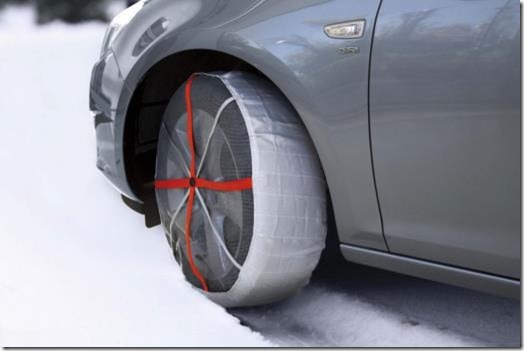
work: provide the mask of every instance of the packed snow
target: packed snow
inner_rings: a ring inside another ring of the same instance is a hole
[[[274,305],[243,309],[230,309],[231,313],[240,318],[244,324],[259,332],[277,345],[324,347],[328,346],[379,347],[412,347],[520,346],[520,306],[518,302],[490,295],[358,265],[346,263],[340,258],[324,261],[316,272],[309,287],[290,299]]]
[[[3,165],[0,213],[0,326],[2,342],[6,346],[266,346],[271,344],[260,335],[240,325],[238,320],[194,290],[184,279],[178,269],[160,229],[146,230],[142,218],[124,206],[118,195],[95,168],[94,122],[88,110],[88,91],[91,69],[99,54],[105,26],[94,23],[76,26],[68,26],[58,23],[39,28],[8,17],[19,16],[30,19],[30,13],[11,9],[0,25],[0,76],[4,77],[0,89],[0,114],[2,118],[0,161]]]
[[[393,346],[520,346],[520,306],[518,302],[358,266],[336,266],[344,272],[335,275],[318,273],[310,286],[289,300],[268,306],[226,310],[212,303],[186,282],[178,268],[160,228],[146,229],[140,216],[129,210],[95,167],[95,143],[93,119],[88,110],[88,91],[91,68],[98,56],[105,25],[95,22],[72,27],[58,22],[38,28],[33,23],[34,14],[27,8],[9,8],[0,15],[0,115],[2,120],[0,158],[2,165],[0,199],[0,345],[33,347],[146,346]]]

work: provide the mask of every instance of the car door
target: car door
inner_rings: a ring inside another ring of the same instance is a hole
[[[377,21],[372,51],[370,74],[370,128],[375,176],[385,235],[389,249],[393,253],[514,278],[520,277],[521,160],[520,9],[518,0],[383,0]]]

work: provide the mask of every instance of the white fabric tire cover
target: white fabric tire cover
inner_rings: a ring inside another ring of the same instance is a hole
[[[294,109],[276,87],[262,77],[244,72],[195,74],[190,89],[197,177],[217,182],[251,178],[252,188],[240,191],[222,192],[197,187],[190,224],[190,245],[195,263],[210,289],[202,292],[215,302],[226,307],[248,306],[267,303],[286,298],[307,284],[324,248],[326,232],[326,196],[325,181],[316,152],[306,131]],[[187,134],[186,86],[182,86],[175,94],[166,110],[159,137],[156,180],[163,180],[188,178],[191,155]],[[187,211],[188,191],[185,187],[163,189],[157,187],[156,194],[163,227],[177,259],[188,281],[198,288],[203,286],[189,267],[184,236]]]

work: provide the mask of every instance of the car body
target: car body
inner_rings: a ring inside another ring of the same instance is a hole
[[[154,0],[138,2],[117,17],[107,32],[101,59],[95,66],[91,83],[90,106],[95,115],[98,167],[123,196],[127,204],[145,213],[149,226],[156,223],[153,182],[157,135],[162,115],[173,92],[194,72],[239,69],[264,75],[278,87],[297,111],[314,143],[326,177],[342,254],[350,261],[510,297],[519,297],[521,257],[521,158],[520,9],[518,0],[285,0]],[[327,35],[326,26],[357,20],[364,24],[360,38],[332,38]]]

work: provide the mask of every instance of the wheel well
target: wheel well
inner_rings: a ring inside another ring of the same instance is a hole
[[[135,194],[143,203],[154,202],[154,178],[157,143],[159,130],[164,112],[171,98],[175,92],[189,77],[193,72],[202,72],[240,70],[261,74],[258,70],[244,61],[230,55],[209,50],[193,50],[175,54],[160,61],[149,70],[138,85],[131,99],[125,121],[123,146],[124,156],[124,162],[128,183]]]
[[[144,204],[142,208],[149,227],[159,224],[158,212],[154,190],[154,178],[158,136],[164,112],[171,98],[177,89],[195,72],[229,71],[236,70],[254,73],[263,76],[270,81],[270,79],[252,65],[236,57],[220,52],[209,50],[192,50],[171,55],[154,65],[145,75],[134,92],[127,113],[124,130],[124,163],[128,182],[132,190]],[[338,236],[333,214],[331,197],[328,191],[328,246],[338,248]]]

